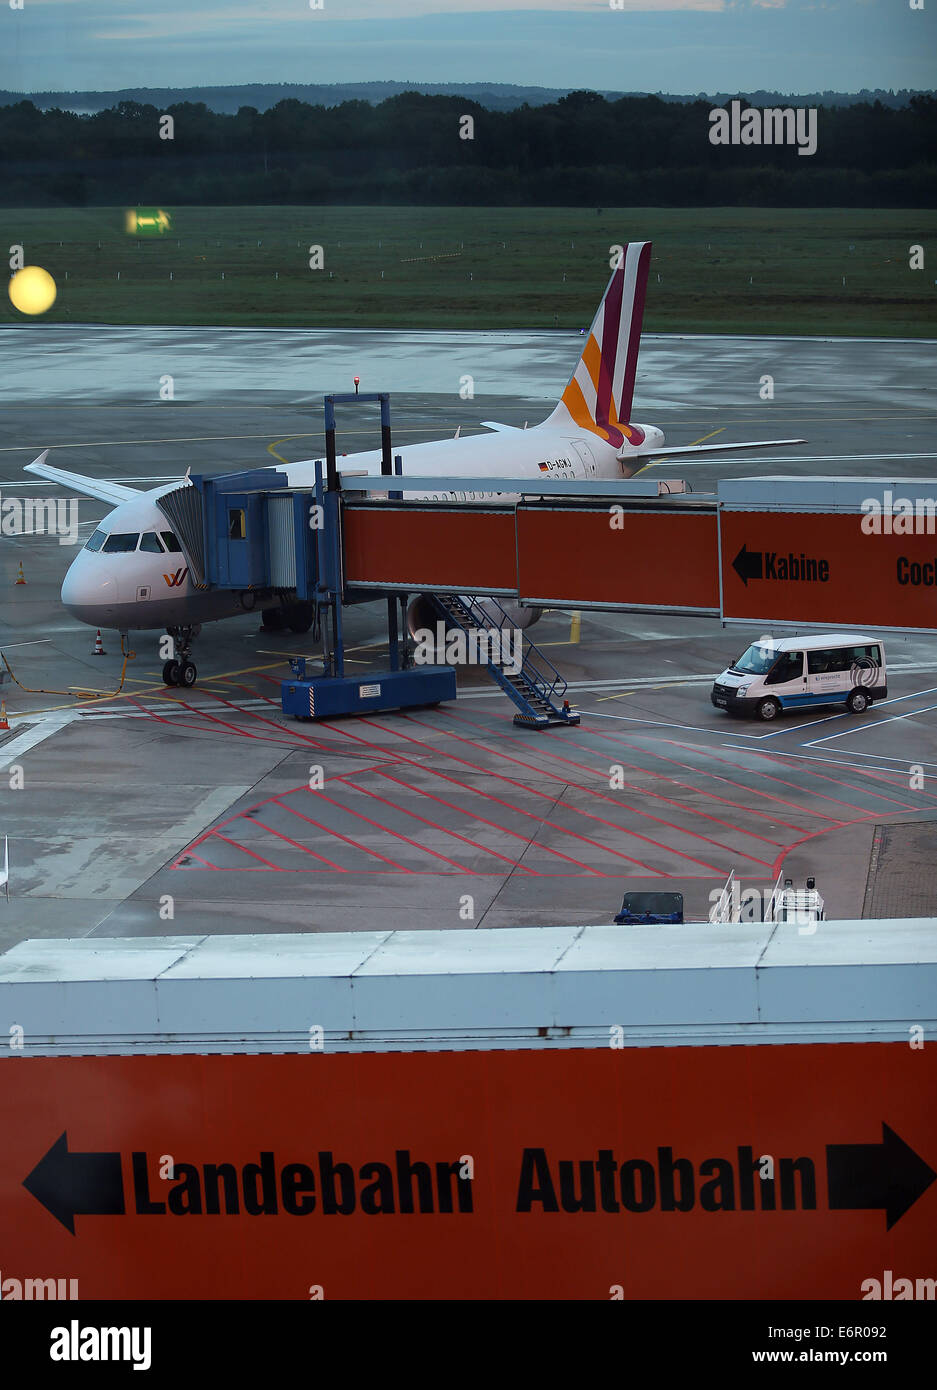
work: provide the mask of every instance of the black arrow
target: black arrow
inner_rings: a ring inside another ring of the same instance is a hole
[[[744,542],[742,547],[732,562],[733,567],[746,586],[750,578],[762,579],[763,575],[763,552],[749,552]]]
[[[826,1145],[827,1163],[828,1201],[830,1210],[885,1209],[887,1217],[886,1229],[890,1230],[903,1215],[934,1181],[937,1175],[888,1125],[882,1122],[883,1142],[879,1144]]]
[[[67,1132],[63,1132],[24,1181],[23,1185],[42,1205],[74,1235],[74,1215],[116,1215],[125,1213],[120,1153],[77,1153],[68,1151]]]

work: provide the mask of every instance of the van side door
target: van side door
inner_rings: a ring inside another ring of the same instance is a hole
[[[782,653],[764,680],[765,694],[776,696],[783,708],[791,708],[809,703],[803,650]]]
[[[816,704],[844,702],[852,687],[850,672],[852,661],[852,648],[837,647],[826,649],[807,650],[807,687],[810,697],[810,703]]]

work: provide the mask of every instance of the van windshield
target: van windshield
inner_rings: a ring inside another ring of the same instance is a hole
[[[747,674],[760,675],[766,674],[770,670],[777,658],[779,652],[775,648],[756,643],[751,645],[733,664],[731,669]]]

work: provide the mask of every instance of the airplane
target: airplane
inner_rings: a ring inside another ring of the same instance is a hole
[[[492,421],[482,422],[492,433],[402,446],[400,451],[406,476],[626,479],[653,460],[804,443],[801,439],[753,441],[712,445],[665,446],[662,429],[630,421],[652,243],[633,242],[624,247],[593,321],[578,363],[556,407],[539,426],[522,429]],[[189,476],[142,492],[118,482],[87,477],[48,465],[46,450],[24,470],[113,506],[66,572],[61,591],[62,603],[75,618],[95,628],[115,628],[121,631],[162,629],[173,639],[175,655],[162,667],[165,685],[191,687],[198,677],[191,650],[203,623],[262,608],[264,627],[305,632],[312,624],[313,608],[274,591],[230,591],[197,586],[191,564],[159,499],[185,485]],[[272,472],[285,473],[289,487],[312,487],[315,476],[314,459],[271,466]],[[374,450],[344,456],[339,468],[356,473],[380,473],[381,452]],[[516,626],[527,627],[539,617],[540,609],[516,607]],[[407,615],[410,628],[421,625],[426,601],[415,598]],[[465,501],[467,494],[454,491],[435,499]]]

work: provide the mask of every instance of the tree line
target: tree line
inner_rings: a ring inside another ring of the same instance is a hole
[[[594,92],[575,92],[547,105],[495,112],[468,98],[404,93],[374,105],[359,99],[328,108],[288,98],[263,112],[245,105],[232,115],[213,112],[203,103],[182,102],[163,108],[126,100],[100,112],[81,115],[24,101],[0,108],[0,202],[7,206],[32,206],[333,203],[476,205],[839,206],[932,207],[937,173],[937,98],[920,94],[898,109],[876,102],[818,108],[816,153],[804,158],[793,145],[714,145],[710,140],[712,100],[678,103],[653,96],[608,99]]]

